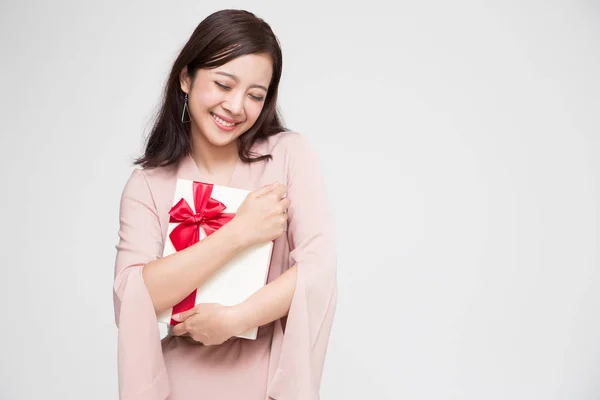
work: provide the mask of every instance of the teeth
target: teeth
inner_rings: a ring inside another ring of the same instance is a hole
[[[225,126],[230,127],[234,126],[236,124],[234,123],[227,122],[223,120],[214,114],[212,114],[212,116],[216,121]]]

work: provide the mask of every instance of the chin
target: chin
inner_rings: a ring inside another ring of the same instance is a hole
[[[217,129],[209,128],[210,129],[203,131],[207,133],[203,135],[204,137],[211,145],[220,147],[229,145],[237,140],[238,135],[236,131],[228,132],[222,132]]]
[[[228,139],[220,139],[216,140],[213,138],[207,138],[209,142],[210,143],[214,146],[218,147],[222,147],[230,145],[233,141],[234,143],[237,138],[235,136],[234,138]]]

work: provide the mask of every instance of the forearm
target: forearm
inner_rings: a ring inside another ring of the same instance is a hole
[[[297,266],[293,265],[280,276],[268,284],[264,286],[245,301],[239,304],[234,307],[236,316],[240,321],[243,327],[242,331],[256,327],[260,327],[287,315],[289,311],[296,285]]]
[[[238,231],[233,224],[229,223],[209,236],[189,247],[166,257],[160,258],[145,265],[142,271],[144,281],[157,313],[174,306],[187,296],[195,289],[199,287],[238,252],[244,248],[244,244],[240,241]]]

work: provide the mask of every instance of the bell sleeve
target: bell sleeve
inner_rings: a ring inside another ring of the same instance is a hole
[[[336,254],[333,219],[319,165],[319,161],[306,139],[301,134],[293,134],[287,146],[288,167],[287,194],[291,201],[288,211],[288,240],[290,245],[289,266],[297,265],[297,274],[296,285],[285,327],[277,368],[268,388],[268,394],[272,400],[318,400],[321,380],[329,339],[337,303]]]
[[[169,394],[169,383],[162,353],[157,319],[152,301],[143,280],[142,269],[145,264],[158,258],[163,246],[162,233],[159,218],[154,201],[143,171],[134,169],[123,190],[120,204],[118,241],[114,275],[114,289],[113,293],[114,303],[115,321],[118,328],[118,365],[119,395],[121,400],[164,400]]]

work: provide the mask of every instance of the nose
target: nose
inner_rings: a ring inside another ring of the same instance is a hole
[[[224,109],[225,109],[234,115],[238,115],[242,114],[243,110],[243,106],[244,94],[240,92],[241,93],[231,91],[225,100],[222,105]]]

